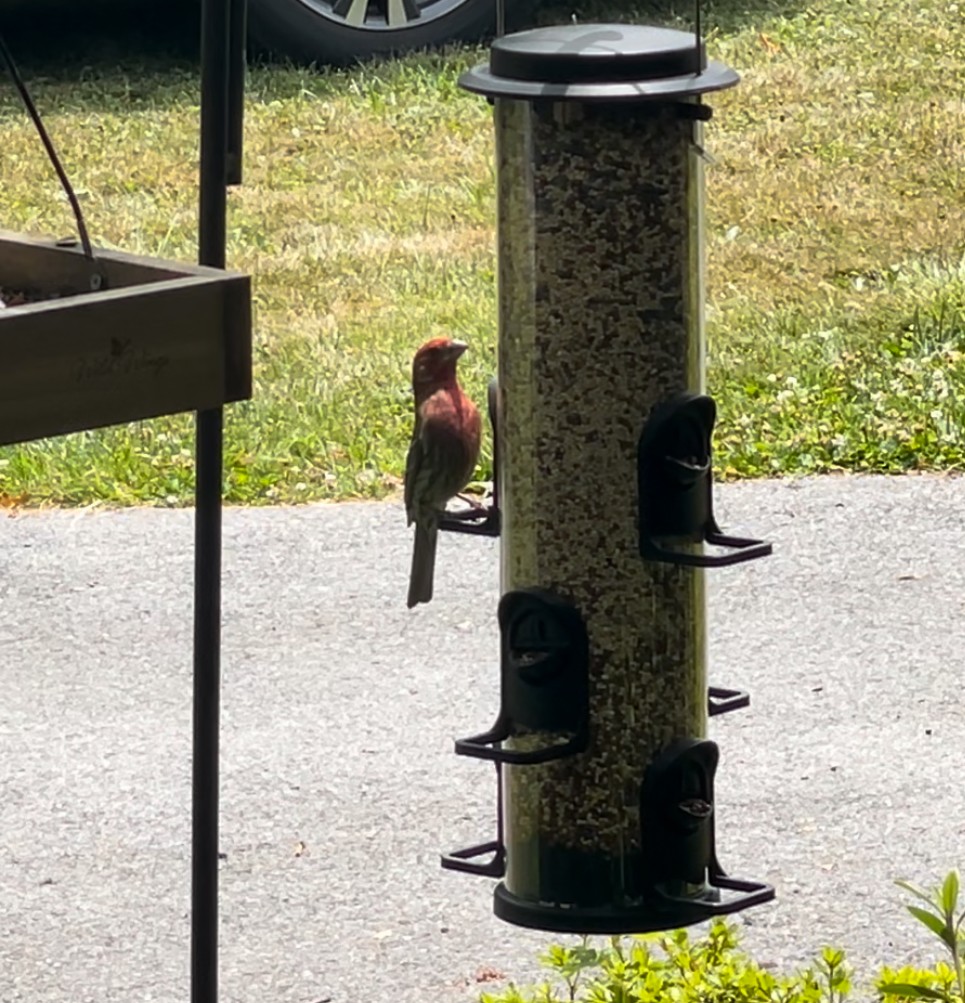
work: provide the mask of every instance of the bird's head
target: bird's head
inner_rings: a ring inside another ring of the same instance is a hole
[[[413,387],[417,394],[420,388],[434,388],[455,382],[457,361],[469,347],[465,342],[439,336],[426,342],[418,350],[413,358],[412,379]]]

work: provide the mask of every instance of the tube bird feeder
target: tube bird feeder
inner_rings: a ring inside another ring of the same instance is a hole
[[[572,932],[638,932],[676,927],[770,900],[772,887],[724,875],[714,848],[716,744],[706,739],[707,716],[747,704],[747,694],[707,688],[704,569],[765,556],[770,544],[721,534],[712,511],[711,441],[716,406],[704,393],[703,266],[703,125],[711,114],[701,95],[737,84],[736,72],[707,58],[699,34],[631,25],[567,25],[522,32],[495,40],[488,63],[465,73],[460,83],[494,102],[498,190],[499,371],[495,406],[501,539],[501,710],[492,730],[455,743],[457,752],[497,763],[500,816],[496,840],[443,857],[447,868],[503,877],[495,893],[495,914],[518,925]]]

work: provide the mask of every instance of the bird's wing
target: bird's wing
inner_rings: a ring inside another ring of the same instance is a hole
[[[414,503],[415,488],[423,458],[423,448],[420,436],[417,431],[412,437],[407,455],[404,477],[404,500],[407,516],[407,522],[411,525],[415,518]]]
[[[405,499],[409,523],[432,518],[444,509],[449,499],[464,487],[469,475],[465,472],[465,448],[458,431],[453,429],[451,422],[431,415],[421,422],[417,434],[413,436],[406,462],[405,485]]]

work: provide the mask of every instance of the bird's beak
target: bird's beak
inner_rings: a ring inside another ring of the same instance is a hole
[[[459,340],[452,340],[452,341],[449,347],[449,352],[453,361],[457,360],[465,353],[469,346],[466,342]]]

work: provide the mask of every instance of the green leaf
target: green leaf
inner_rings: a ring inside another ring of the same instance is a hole
[[[959,875],[957,869],[952,869],[945,878],[941,890],[941,904],[949,927],[953,922],[958,900],[960,885]]]
[[[896,880],[894,883],[899,887],[909,892],[929,904],[933,904],[931,896],[923,890],[910,882],[902,880]]]
[[[936,1000],[948,1003],[950,998],[948,993],[925,986],[908,983],[890,983],[879,985],[879,991],[885,994],[899,996],[903,998],[913,999]]]
[[[834,968],[843,964],[845,956],[842,950],[828,946],[825,946],[822,950],[821,956],[824,963],[830,968]]]
[[[916,918],[945,942],[948,929],[947,925],[943,919],[937,915],[919,907],[910,905],[905,908]]]

